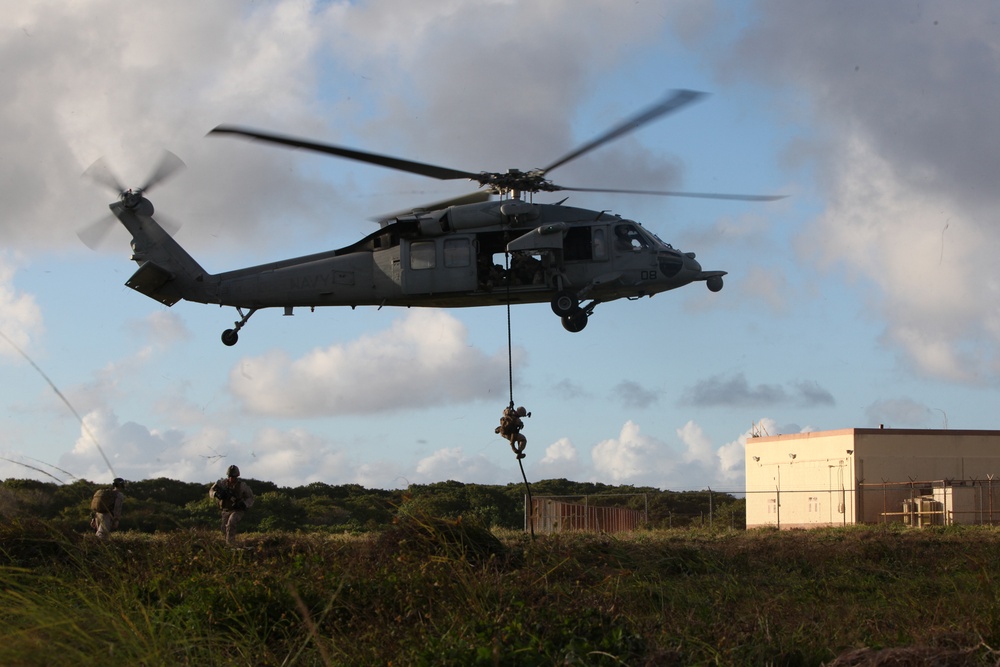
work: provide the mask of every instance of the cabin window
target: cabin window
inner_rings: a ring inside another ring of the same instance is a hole
[[[444,242],[444,254],[443,259],[445,267],[454,268],[467,267],[471,265],[471,249],[470,240],[466,238],[464,239],[446,239]]]
[[[436,267],[435,245],[433,241],[420,241],[411,243],[410,248],[410,268],[414,270],[428,269],[432,269]]]
[[[564,241],[564,259],[567,261],[574,261],[591,260],[593,251],[592,244],[591,227],[587,226],[571,227],[567,232]]]
[[[607,259],[606,229],[601,228],[594,228],[592,233],[593,235],[593,256],[595,260],[603,260]]]

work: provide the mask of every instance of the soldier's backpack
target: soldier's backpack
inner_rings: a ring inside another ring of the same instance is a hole
[[[113,513],[116,496],[116,492],[112,489],[100,489],[94,493],[90,509],[95,512],[108,514]]]

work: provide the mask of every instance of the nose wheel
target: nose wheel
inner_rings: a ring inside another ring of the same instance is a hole
[[[586,312],[579,310],[561,319],[563,328],[572,333],[577,333],[583,330],[587,325],[589,318]]]
[[[224,345],[228,346],[232,346],[237,343],[239,338],[238,333],[246,323],[251,316],[256,312],[256,308],[251,309],[244,315],[242,308],[237,307],[237,311],[242,319],[234,323],[234,328],[225,330],[221,335],[221,339]]]
[[[577,333],[581,331],[585,328],[594,309],[599,302],[595,300],[583,307],[578,306],[566,315],[561,318],[562,325],[564,329],[572,333]]]

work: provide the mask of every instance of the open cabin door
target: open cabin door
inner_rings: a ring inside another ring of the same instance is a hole
[[[404,294],[428,294],[471,291],[476,288],[477,282],[475,256],[472,237],[447,236],[449,237],[415,240],[401,239],[402,290]]]

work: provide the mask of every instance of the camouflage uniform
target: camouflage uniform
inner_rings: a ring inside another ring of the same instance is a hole
[[[95,511],[91,523],[91,528],[95,529],[97,538],[106,539],[110,535],[112,531],[117,529],[121,518],[124,496],[120,490],[124,485],[124,480],[120,478],[116,478],[113,483],[114,499],[112,506],[111,512],[107,512]]]
[[[515,410],[512,404],[504,409],[500,422],[500,426],[495,429],[495,433],[499,434],[510,442],[511,447],[518,459],[523,459],[525,456],[523,452],[526,446],[526,437],[519,432],[524,425],[521,418],[530,415],[523,407],[519,407]]]
[[[226,537],[228,543],[233,542],[237,531],[237,525],[241,520],[246,510],[253,506],[254,500],[254,495],[248,484],[239,478],[239,469],[234,465],[229,467],[226,478],[218,480],[211,486],[209,494],[216,502],[221,511],[221,528]]]

